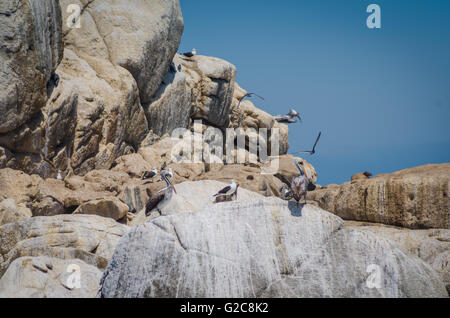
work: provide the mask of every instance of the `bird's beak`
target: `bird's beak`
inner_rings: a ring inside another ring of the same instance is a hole
[[[175,186],[173,186],[173,189],[175,193],[176,195],[177,193]]]

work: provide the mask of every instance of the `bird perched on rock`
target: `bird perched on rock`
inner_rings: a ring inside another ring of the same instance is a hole
[[[157,177],[158,173],[157,168],[153,168],[153,170],[151,171],[145,171],[142,176],[141,178],[142,180],[153,179],[156,175]]]
[[[58,170],[57,176],[57,180],[63,180],[63,178],[60,170]]]
[[[294,118],[298,118],[299,121],[302,122],[302,120],[299,113],[293,109],[291,109],[288,114],[284,115],[285,116],[278,115],[274,117],[277,122],[284,123],[297,123],[297,119]]]
[[[302,151],[294,153],[295,154],[303,153],[307,153],[311,155],[314,155],[315,153],[315,149],[319,140],[321,136],[321,132],[320,131],[317,137],[312,150],[310,151]]]
[[[245,94],[243,97],[242,96],[239,100],[238,106],[236,107],[239,107],[241,102],[246,98],[249,97],[255,96],[262,100],[264,100],[264,98],[260,96],[255,93],[249,93]]]
[[[351,181],[359,180],[364,179],[370,179],[368,178],[372,177],[372,173],[371,173],[367,171],[365,171],[365,172],[354,175],[351,177]]]
[[[188,52],[182,53],[182,55],[190,58],[196,55],[197,54],[197,50],[195,48],[190,52]]]
[[[169,178],[173,178],[173,173],[171,168],[167,171],[161,171],[161,179],[166,182],[166,188],[163,189],[157,192],[149,198],[148,202],[146,203],[146,207],[145,212],[147,217],[155,207],[159,213],[162,214],[162,210],[168,203],[172,197],[173,193],[177,193],[174,185],[170,182]]]
[[[239,185],[239,181],[236,181],[233,179],[230,184],[222,189],[217,193],[212,197],[217,197],[231,197],[232,200],[236,200],[237,198],[237,192]]]
[[[287,200],[289,200],[293,198],[293,195],[292,190],[290,190],[284,183],[283,185],[280,189],[280,192],[282,199]]]
[[[294,199],[297,201],[297,206],[303,198],[306,205],[306,196],[308,188],[308,186],[311,181],[307,175],[303,167],[303,163],[300,165],[296,159],[294,159],[294,163],[296,166],[300,173],[300,174],[292,179],[291,184],[291,188]]]

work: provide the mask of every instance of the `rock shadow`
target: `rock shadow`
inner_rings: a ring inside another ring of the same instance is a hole
[[[302,211],[306,204],[301,204],[301,203],[297,205],[297,202],[289,201],[288,203],[288,207],[291,212],[291,215],[295,217],[301,217],[302,215]]]

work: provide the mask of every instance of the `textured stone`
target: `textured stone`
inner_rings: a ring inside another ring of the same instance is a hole
[[[22,221],[32,217],[31,211],[23,204],[16,204],[15,199],[9,198],[11,199],[6,199],[0,202],[0,226],[5,224],[14,222],[18,221]]]
[[[331,185],[315,191],[308,195],[308,199],[315,202],[321,207],[347,220],[366,221],[415,229],[420,228],[435,228],[450,229],[450,163],[444,164],[433,164],[407,169],[389,174],[378,175],[370,179],[348,182],[339,186]]]
[[[269,297],[446,297],[447,293],[439,275],[426,263],[404,253],[393,244],[372,234],[345,228],[341,219],[314,206],[299,206],[273,198],[265,198],[253,193],[255,197],[252,201],[217,204],[195,213],[181,213],[160,217],[132,229],[119,243],[102,279],[101,296],[109,297]],[[369,288],[366,283],[369,277],[367,270],[372,263],[378,265],[382,273],[381,288]]]
[[[3,0],[0,4],[0,112],[2,116],[0,120],[0,134],[14,130],[33,117],[36,113],[45,103],[47,99],[47,84],[52,74],[61,60],[63,48],[61,29],[61,11],[58,1],[54,0],[31,1],[17,0]]]
[[[101,276],[101,271],[94,266],[89,265],[78,259],[64,260],[46,257],[21,257],[14,261],[0,280],[0,298],[92,298],[96,296],[99,286],[99,280]],[[79,275],[79,281],[80,285],[76,286],[76,282],[71,275]]]
[[[115,220],[119,220],[125,217],[129,211],[129,207],[118,199],[114,197],[111,197],[87,202],[78,207],[74,212],[74,214],[91,214],[113,219]]]
[[[418,230],[413,230],[377,224],[352,221],[347,221],[345,226],[372,233],[383,238],[388,239],[396,243],[400,249],[406,253],[413,255],[421,259],[427,263],[441,275],[443,281],[448,284],[450,283],[450,230],[442,229]]]
[[[120,224],[109,218],[105,218],[93,215],[59,215],[50,217],[34,217],[24,221],[6,224],[0,227],[0,276],[1,277],[12,262],[16,259],[23,256],[45,256],[62,259],[79,259],[100,269],[104,269],[118,241],[128,230],[127,226]]]

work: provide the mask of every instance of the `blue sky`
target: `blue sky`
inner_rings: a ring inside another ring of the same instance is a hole
[[[450,0],[394,0],[384,1],[344,0],[283,0],[275,1],[249,0],[181,0],[185,28],[179,52],[189,51],[195,46],[199,54],[220,57],[234,64],[237,69],[237,81],[246,91],[260,93],[266,101],[253,100],[256,106],[272,114],[286,113],[292,105],[303,116],[303,124],[290,125],[290,153],[311,148],[319,131],[323,133],[315,156],[303,156],[314,165],[318,173],[318,184],[341,183],[349,180],[351,175],[367,170],[375,174],[386,173],[424,164],[450,162]],[[366,8],[373,2],[381,7],[381,29],[368,29]]]

